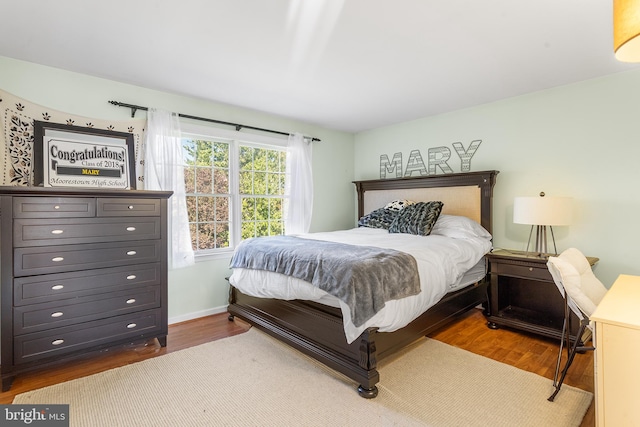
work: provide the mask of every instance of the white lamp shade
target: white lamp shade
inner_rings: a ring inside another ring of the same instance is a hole
[[[623,62],[640,62],[640,0],[613,0],[613,10],[614,50],[616,59]]]
[[[523,224],[553,226],[561,226],[570,225],[572,220],[572,207],[571,198],[567,197],[541,197],[516,197],[514,200],[514,206],[513,219],[514,223]]]

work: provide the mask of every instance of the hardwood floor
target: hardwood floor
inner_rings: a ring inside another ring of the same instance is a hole
[[[0,404],[7,404],[12,402],[15,395],[31,390],[85,376],[218,339],[239,334],[249,329],[249,325],[237,319],[233,322],[227,321],[227,314],[219,314],[177,324],[170,325],[167,348],[160,347],[156,340],[135,343],[119,348],[101,352],[90,357],[17,376],[10,391],[0,393]],[[558,342],[506,329],[493,330],[486,327],[486,322],[480,310],[473,310],[459,320],[429,336],[446,343],[549,378],[553,378],[557,353]],[[577,355],[564,383],[592,392],[594,391],[593,351]],[[595,410],[593,402],[580,427],[595,427]]]

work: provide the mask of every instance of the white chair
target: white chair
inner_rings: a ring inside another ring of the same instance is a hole
[[[586,257],[577,248],[569,248],[556,257],[549,257],[547,265],[557,287],[565,301],[565,312],[560,347],[558,355],[554,379],[555,392],[547,399],[552,402],[560,389],[569,368],[577,352],[594,350],[594,347],[578,346],[587,327],[594,333],[589,318],[608,290],[595,276]],[[580,327],[573,344],[570,343],[569,319],[572,311],[580,321]],[[563,348],[565,341],[567,346],[567,361],[560,375],[560,367]]]

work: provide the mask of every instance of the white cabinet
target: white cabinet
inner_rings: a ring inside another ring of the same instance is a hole
[[[640,276],[620,275],[591,317],[595,324],[595,378],[596,424],[601,427],[606,426],[620,427],[640,425],[640,364],[638,359],[640,352]]]

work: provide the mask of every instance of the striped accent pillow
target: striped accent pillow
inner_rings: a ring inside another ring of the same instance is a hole
[[[396,218],[391,224],[389,228],[389,233],[405,233],[425,236],[429,235],[442,210],[443,204],[441,201],[431,201],[427,202],[420,202],[407,206],[399,212]]]

